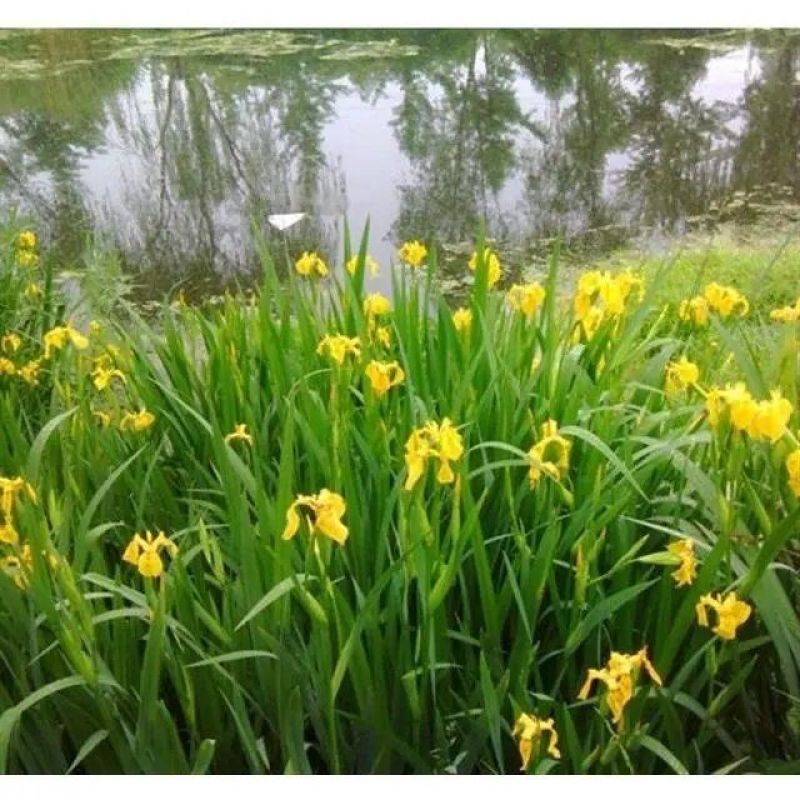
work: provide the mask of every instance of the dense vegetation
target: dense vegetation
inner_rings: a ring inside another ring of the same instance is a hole
[[[368,238],[336,268],[306,253],[281,281],[265,245],[260,250],[264,278],[257,292],[191,308],[179,299],[146,323],[130,306],[98,319],[57,285],[53,264],[32,233],[15,228],[1,234],[0,264],[0,770],[15,772],[499,772],[642,773],[788,770],[800,760],[800,585],[796,575],[800,484],[796,305],[772,315],[774,292],[745,294],[707,274],[681,282],[682,296],[664,303],[664,291],[677,285],[666,262],[643,278],[631,270],[587,272],[561,293],[556,252],[543,284],[504,285],[502,264],[480,239],[466,272],[475,276],[466,305],[454,311],[438,289],[436,248],[408,242],[401,250],[390,299],[364,293]]]

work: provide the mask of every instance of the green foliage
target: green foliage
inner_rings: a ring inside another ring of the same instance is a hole
[[[283,281],[262,242],[263,284],[252,300],[229,296],[216,306],[162,308],[160,319],[145,321],[130,306],[124,320],[103,320],[84,351],[69,343],[43,362],[38,385],[0,375],[0,475],[31,480],[39,501],[19,501],[14,518],[33,559],[24,588],[0,573],[0,767],[9,772],[168,773],[462,773],[519,771],[520,758],[512,730],[519,713],[553,718],[560,738],[561,760],[536,752],[528,771],[577,773],[791,771],[799,759],[800,645],[795,547],[798,504],[785,479],[789,440],[771,444],[707,423],[700,393],[665,396],[664,365],[682,353],[697,361],[706,387],[726,368],[760,397],[776,386],[797,406],[796,333],[791,325],[729,319],[697,332],[662,307],[668,279],[658,273],[644,298],[582,340],[568,307],[556,297],[557,253],[551,259],[545,303],[531,320],[509,309],[500,290],[487,287],[487,265],[478,258],[470,331],[458,331],[438,286],[435,248],[421,271],[394,270],[390,346],[377,344],[362,311],[366,233],[353,276],[336,273],[318,283],[291,273]],[[24,338],[15,362],[39,357],[43,333],[65,319],[45,261],[28,273],[15,264],[14,230],[0,236],[0,323]],[[405,444],[414,427],[447,417],[457,425],[466,447],[452,484],[437,483],[432,465],[412,491],[405,491]],[[578,700],[588,669],[603,667],[612,652],[635,653],[646,647],[664,686],[639,676],[620,726],[611,722],[602,686]],[[303,525],[295,538],[281,538],[293,498],[325,488],[343,495],[350,538],[342,548]],[[735,590],[755,608],[735,640],[724,641],[696,623],[695,604],[706,593]],[[121,556],[134,532],[163,530],[180,549],[159,579],[144,578]],[[531,487],[528,452],[548,418],[571,444],[569,470],[560,482],[547,475]],[[700,568],[691,586],[676,587],[666,546],[680,538],[694,541]],[[406,381],[378,399],[362,371],[369,358],[399,361]],[[338,365],[316,351],[323,334],[360,336],[363,359]],[[101,392],[91,378],[104,353],[124,375]],[[143,431],[120,430],[123,414],[142,408],[156,416]],[[753,331],[771,327],[769,359],[751,347]],[[48,289],[38,301],[22,295],[32,274]],[[225,439],[242,422],[253,444]]]

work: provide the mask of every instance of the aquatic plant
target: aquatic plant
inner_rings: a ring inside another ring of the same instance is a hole
[[[795,722],[800,686],[800,626],[795,555],[798,503],[796,330],[759,305],[717,287],[700,294],[718,308],[697,328],[675,302],[656,300],[664,276],[594,270],[573,281],[567,298],[558,291],[556,252],[544,284],[506,288],[479,236],[472,292],[455,314],[438,288],[436,246],[430,241],[403,256],[411,266],[394,269],[392,300],[364,296],[368,238],[321,271],[312,258],[283,282],[262,242],[263,283],[252,302],[228,295],[215,307],[177,303],[146,323],[131,306],[125,320],[66,320],[44,252],[36,264],[19,264],[14,243],[18,231],[6,231],[0,259],[0,439],[0,770],[15,772],[544,772],[593,773],[754,771],[800,757]],[[748,342],[759,331],[770,357],[757,357]],[[44,288],[40,296],[25,292],[32,279]]]

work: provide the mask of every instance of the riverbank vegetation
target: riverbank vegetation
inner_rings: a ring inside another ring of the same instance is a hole
[[[463,269],[473,280],[463,306],[453,307],[439,290],[436,248],[432,242],[406,242],[391,273],[392,297],[364,291],[370,261],[367,235],[339,258],[307,252],[285,264],[259,245],[263,277],[258,291],[192,307],[178,297],[148,321],[122,302],[98,315],[65,292],[35,231],[16,228],[2,232],[0,260],[0,770],[14,772],[699,773],[797,770],[800,755],[800,584],[797,579],[800,464],[796,289],[781,299],[713,266],[700,274],[667,259],[652,269],[591,269],[562,282],[556,249],[541,281],[508,285],[502,261],[480,237]]]

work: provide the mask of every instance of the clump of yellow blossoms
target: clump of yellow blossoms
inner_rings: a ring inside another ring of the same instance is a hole
[[[398,251],[398,254],[401,261],[415,269],[421,267],[427,257],[428,251],[425,245],[416,240],[402,244]]]
[[[608,319],[618,319],[624,314],[634,289],[638,289],[638,297],[641,298],[643,290],[643,282],[639,277],[627,270],[614,275],[609,272],[595,270],[584,274],[580,277],[573,304],[575,316],[586,338],[591,339],[601,324]]]
[[[516,284],[511,287],[507,294],[507,302],[511,308],[521,313],[529,319],[535,314],[542,304],[545,298],[546,290],[538,283],[530,283],[528,284]]]
[[[679,307],[679,316],[681,320],[691,322],[698,326],[704,326],[708,324],[709,320],[709,305],[707,300],[701,294],[688,300],[682,301]]]
[[[300,525],[300,517],[297,508],[307,509],[304,515],[312,535],[319,534],[328,537],[340,545],[344,544],[348,536],[348,530],[341,520],[346,510],[346,505],[342,496],[323,488],[317,495],[298,495],[287,511],[286,520],[286,526],[282,536],[285,541],[295,537]]]
[[[27,230],[20,233],[17,237],[15,247],[16,260],[19,265],[25,267],[34,267],[38,262],[38,256],[35,251],[37,246],[37,237],[34,231]]]
[[[173,559],[177,555],[178,549],[177,545],[173,542],[160,530],[155,538],[150,531],[146,531],[144,537],[137,533],[130,541],[123,554],[123,560],[136,567],[141,575],[145,577],[154,578],[161,576],[164,570],[164,566],[161,555],[161,550],[166,550]]]
[[[19,496],[27,496],[32,502],[36,502],[36,493],[33,487],[21,477],[7,478],[0,476],[0,543],[15,545],[19,540],[19,535],[14,525],[13,514]]]
[[[643,667],[653,682],[661,686],[662,680],[647,656],[647,647],[634,654],[624,654],[612,652],[606,666],[601,669],[589,669],[587,678],[578,695],[578,699],[586,700],[595,681],[601,681],[606,686],[605,700],[612,715],[612,721],[622,727],[624,708],[632,698],[636,680]]]
[[[16,366],[14,362],[9,359],[4,357],[0,357],[0,375],[7,375],[11,376],[15,375],[16,371]]]
[[[678,588],[692,583],[696,577],[697,569],[697,563],[694,548],[694,541],[690,539],[681,539],[668,545],[667,549],[669,553],[677,557],[680,561],[678,568],[671,574]]]
[[[243,424],[236,424],[233,432],[229,433],[224,437],[224,441],[227,443],[238,441],[243,441],[252,447],[253,443],[253,439],[252,435],[248,433],[246,424],[242,423]]]
[[[471,327],[473,317],[471,309],[461,307],[454,311],[452,317],[454,326],[459,333],[464,333],[469,331]]]
[[[749,303],[746,297],[733,287],[725,286],[712,282],[705,287],[703,295],[707,302],[710,309],[725,318],[736,312],[741,316],[747,315],[749,308]]]
[[[796,497],[800,497],[800,448],[787,455],[785,464],[789,475],[789,485]]]
[[[775,321],[794,322],[800,320],[800,298],[798,298],[792,306],[786,306],[781,308],[775,309],[770,312],[770,318]]]
[[[737,382],[733,386],[729,385],[724,389],[710,389],[706,396],[706,408],[710,425],[714,427],[718,424],[724,411],[728,411],[731,424],[735,430],[744,431],[754,438],[761,438],[774,443],[784,434],[793,410],[792,404],[777,390],[772,390],[768,400],[756,401],[742,382]]]
[[[707,609],[713,610],[717,616],[717,624],[712,630],[721,638],[732,641],[736,636],[736,630],[749,619],[752,610],[749,604],[737,598],[736,592],[731,592],[727,596],[707,594],[702,596],[696,605],[698,624],[704,627],[709,627],[709,622]]]
[[[688,360],[684,355],[678,361],[667,363],[666,370],[665,390],[668,395],[674,395],[686,388],[697,384],[700,376],[699,369],[696,364]]]
[[[558,433],[558,425],[555,420],[549,419],[541,426],[541,438],[533,445],[528,454],[530,461],[529,478],[532,489],[536,487],[544,474],[556,481],[562,481],[569,469],[569,460],[572,443]]]
[[[428,458],[435,458],[439,460],[439,466],[435,476],[440,484],[451,484],[455,478],[450,462],[458,460],[463,455],[464,449],[462,438],[448,417],[444,418],[440,424],[429,422],[412,432],[405,446],[405,461],[407,469],[407,476],[404,487],[409,492],[422,477]]]
[[[519,750],[522,762],[521,771],[526,770],[534,753],[538,751],[541,739],[546,731],[549,735],[549,739],[546,752],[554,759],[560,759],[561,755],[558,745],[558,738],[553,718],[545,719],[523,713],[517,719],[513,729],[513,735],[519,738]]]
[[[146,430],[154,424],[155,420],[155,415],[143,408],[137,412],[127,412],[122,416],[119,426],[121,430],[126,431],[140,432]]]
[[[746,315],[749,310],[749,303],[746,297],[733,287],[712,283],[706,286],[702,294],[681,302],[679,309],[679,316],[682,320],[691,322],[698,326],[704,326],[708,324],[711,312],[715,312],[724,319],[737,312],[740,317]]]
[[[378,398],[382,397],[393,387],[401,384],[405,379],[405,374],[399,365],[397,361],[389,362],[381,362],[376,360],[372,360],[365,369],[365,373],[371,384],[372,389]]]
[[[502,279],[502,268],[499,258],[495,252],[488,248],[484,248],[483,253],[483,260],[487,267],[487,285],[490,289]],[[468,265],[471,271],[475,272],[478,264],[478,254],[476,250],[471,256]]]
[[[54,350],[58,350],[70,344],[80,350],[88,348],[89,342],[86,336],[85,336],[70,325],[55,327],[46,333],[43,338],[44,348],[44,358],[49,360]]]
[[[322,258],[315,252],[311,252],[305,251],[295,263],[295,269],[298,274],[305,277],[314,277],[312,276],[325,277],[328,275],[328,267]]]
[[[343,365],[348,354],[353,356],[356,360],[360,359],[361,353],[361,345],[359,337],[349,337],[345,335],[338,334],[336,335],[326,335],[319,343],[317,349],[317,353],[321,355],[326,353],[339,365]]]
[[[367,254],[365,261],[365,268],[373,277],[378,275],[379,271],[379,266],[376,260]],[[345,268],[350,275],[355,275],[358,262],[358,255],[353,255],[346,263]]]

